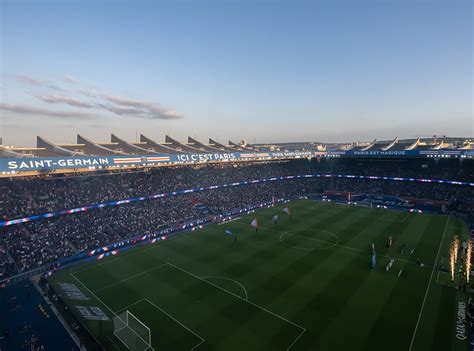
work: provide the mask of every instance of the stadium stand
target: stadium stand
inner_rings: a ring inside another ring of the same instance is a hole
[[[4,258],[0,277],[8,277],[53,263],[59,259],[132,237],[152,233],[158,229],[223,214],[232,210],[270,201],[275,198],[294,198],[302,196],[319,196],[332,192],[397,196],[414,202],[439,201],[445,205],[445,211],[461,212],[472,216],[474,212],[474,196],[471,188],[447,184],[423,183],[332,177],[321,177],[269,182],[217,189],[176,196],[171,196],[112,207],[105,207],[74,214],[4,227],[0,229],[0,255]],[[302,174],[353,174],[371,176],[422,177],[474,182],[473,161],[421,159],[382,160],[341,158],[337,159],[304,159],[279,162],[229,163],[188,166],[166,167],[145,171],[135,171],[108,173],[97,173],[87,176],[61,176],[29,177],[12,180],[3,178],[0,182],[0,189],[2,193],[0,217],[5,220],[93,204],[139,197],[166,192],[275,177]],[[197,202],[208,209],[209,213],[201,212],[196,206]]]

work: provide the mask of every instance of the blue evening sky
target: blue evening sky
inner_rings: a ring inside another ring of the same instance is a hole
[[[73,142],[77,133],[100,141],[109,140],[111,131],[133,141],[137,132],[161,141],[166,133],[183,140],[189,135],[205,141],[210,137],[224,141],[244,138],[251,142],[306,141],[350,141],[437,134],[459,136],[473,136],[473,6],[471,0],[424,0],[226,1],[44,1],[2,0],[1,5],[1,64],[0,134],[5,144],[33,145],[37,134],[58,142]]]

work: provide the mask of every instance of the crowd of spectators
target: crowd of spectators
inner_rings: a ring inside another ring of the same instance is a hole
[[[130,203],[117,206],[94,209],[84,212],[0,228],[0,281],[4,277],[30,270],[68,256],[136,236],[152,233],[159,229],[249,206],[279,198],[293,198],[298,196],[320,194],[329,191],[378,194],[444,201],[453,208],[468,211],[474,209],[473,190],[467,187],[443,184],[337,178],[306,178],[302,179],[277,181],[217,189]],[[317,165],[323,167],[317,161],[309,162],[305,159],[286,162],[277,162],[253,164],[231,164],[168,168],[142,172],[133,172],[79,177],[2,180],[0,187],[8,190],[0,195],[2,214],[4,218],[12,218],[50,211],[177,190],[279,176],[317,172]],[[463,169],[451,172],[451,176],[460,175],[467,179],[473,175],[466,175],[463,166],[458,162],[457,167]],[[389,165],[387,171],[378,170],[381,163],[376,161],[373,172],[388,172],[394,170]],[[409,166],[407,173],[415,166]]]
[[[385,176],[415,178],[437,179],[463,181],[468,182],[474,182],[474,162],[471,160],[448,158],[449,159],[431,158],[401,158],[389,159],[367,158],[315,158],[311,160],[311,169],[317,173],[349,174],[371,176]]]
[[[16,179],[1,179],[0,186],[0,219],[11,219],[36,214],[77,207],[91,204],[204,186],[214,185],[252,179],[297,174],[317,173],[322,174],[350,174],[439,179],[474,182],[474,162],[465,160],[461,162],[457,159],[393,159],[389,160],[338,158],[329,159],[325,158],[315,159],[309,162],[305,159],[288,162],[279,162],[252,164],[241,163],[172,167],[161,168],[145,171],[105,173],[88,176],[53,176]]]
[[[345,178],[337,178],[329,179],[325,178],[320,181],[321,189],[335,191],[346,191],[354,194],[361,193],[368,193],[380,195],[388,195],[401,196],[407,198],[412,198],[441,201],[452,203],[458,202],[469,203],[474,202],[472,190],[464,186],[459,186],[446,184],[432,183],[409,182],[401,181],[357,179]]]
[[[39,177],[5,180],[0,180],[0,219],[11,219],[36,214],[77,207],[86,205],[180,190],[268,177],[307,173],[309,172],[309,163],[305,160],[290,162],[276,162],[260,164],[246,164],[242,163],[205,165],[174,167],[166,167],[145,171],[105,173],[93,176]]]

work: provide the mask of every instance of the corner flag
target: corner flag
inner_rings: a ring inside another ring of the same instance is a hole
[[[279,223],[278,222],[279,217],[276,213],[272,218],[272,220],[274,223],[275,224]]]
[[[251,226],[257,230],[258,230],[258,223],[256,218],[254,218],[251,222]]]

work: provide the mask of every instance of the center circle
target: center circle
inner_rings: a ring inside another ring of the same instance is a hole
[[[320,229],[294,229],[287,231],[280,234],[279,240],[283,245],[294,249],[308,251],[324,250],[332,248],[338,245],[339,241],[339,237],[334,233],[326,230]],[[320,233],[317,238],[306,235],[298,234],[294,232],[316,232]],[[308,242],[313,243],[312,245],[304,244],[305,242],[308,243]],[[314,244],[318,243],[319,247]]]

